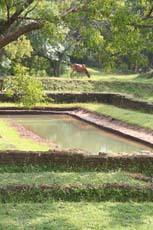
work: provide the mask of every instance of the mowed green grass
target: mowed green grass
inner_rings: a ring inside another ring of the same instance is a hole
[[[153,102],[153,83],[152,78],[142,77],[141,77],[137,74],[126,75],[124,74],[106,74],[99,70],[88,68],[89,72],[91,73],[91,77],[90,79],[85,76],[77,75],[79,74],[74,74],[73,78],[69,78],[69,73],[65,74],[59,78],[52,77],[50,78],[42,78],[44,83],[45,89],[46,91],[57,92],[55,93],[62,92],[101,92],[120,93],[142,100]]]
[[[148,183],[138,180],[132,178],[129,173],[128,173],[121,171],[114,171],[106,173],[107,172],[86,172],[88,171],[80,172],[62,172],[58,171],[56,172],[52,171],[50,172],[40,172],[14,173],[0,173],[0,186],[13,185],[25,184],[32,185],[36,185],[47,184],[51,185],[55,184],[62,185],[67,185],[71,184],[76,185],[101,185],[107,183],[127,183],[131,185],[144,185],[148,184]]]
[[[93,112],[95,112],[99,114],[103,114],[107,116],[109,116],[118,120],[120,120],[127,123],[132,124],[138,125],[138,126],[146,128],[153,130],[153,115],[136,111],[119,108],[111,105],[101,104],[81,104],[81,107],[89,110]]]
[[[97,79],[90,79],[92,80],[85,79],[81,79],[75,78],[77,79],[73,79],[59,78],[61,79],[53,78],[48,78],[50,79],[46,79],[42,80],[46,83],[44,83],[45,89],[46,92],[65,93],[63,92],[79,93],[83,92],[90,93],[94,92],[109,93],[120,93],[128,96],[135,99],[144,101],[153,102],[153,83],[147,82],[137,82],[112,79],[114,80],[106,79],[102,79],[102,80],[95,78]]]
[[[75,202],[51,202],[49,203],[24,203],[18,204],[12,203],[0,204],[0,230],[43,230],[45,229],[50,230],[153,230],[153,203],[135,203],[131,202],[127,203],[107,202]]]
[[[147,75],[143,74],[143,78],[141,74],[125,74],[121,73],[121,74],[106,73],[104,72],[100,69],[93,68],[87,67],[88,70],[91,76],[91,79],[94,80],[99,80],[104,81],[106,80],[110,81],[115,80],[128,81],[137,82],[141,82],[152,83],[152,78],[148,78]],[[85,75],[81,75],[76,73],[73,74],[75,80],[76,79],[78,78],[81,79],[88,79]],[[61,79],[70,78],[70,72],[68,70],[68,72],[64,74],[59,78]]]
[[[49,148],[50,147],[46,144],[44,144],[38,143],[34,141],[27,138],[25,138],[21,137],[19,133],[7,123],[7,121],[0,119],[0,150],[4,150],[8,149],[10,150],[14,149],[18,150],[35,151],[33,150],[38,151],[36,150],[47,151]]]

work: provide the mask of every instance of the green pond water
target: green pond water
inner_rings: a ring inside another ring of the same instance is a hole
[[[143,150],[148,150],[148,147],[145,146],[124,138],[118,136],[102,130],[85,122],[81,121],[70,116],[64,115],[12,115],[10,116],[5,116],[5,118],[10,119],[17,122],[17,123],[21,124],[27,129],[33,132],[43,138],[50,140],[58,145],[62,148],[70,148],[72,149],[77,148],[85,150],[92,153],[106,152],[111,153],[132,153],[139,152]]]

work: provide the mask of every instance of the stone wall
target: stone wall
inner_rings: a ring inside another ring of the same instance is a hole
[[[87,155],[83,153],[80,153],[76,151],[54,151],[56,150],[45,152],[33,152],[17,151],[13,150],[11,151],[0,151],[0,165],[26,165],[47,165],[64,166],[65,168],[69,167],[80,168],[94,169],[101,170],[113,170],[120,169],[129,171],[140,172],[153,172],[153,155],[135,155],[131,156],[125,155],[120,156],[116,155],[117,156],[102,155],[104,154],[98,155]]]
[[[143,101],[139,101],[121,94],[111,93],[48,93],[47,96],[54,99],[54,102],[59,103],[71,103],[78,102],[82,103],[93,102],[104,103],[113,105],[118,107],[136,110],[144,112],[153,114],[153,103],[148,103]],[[10,98],[5,95],[6,94],[0,93],[0,101],[3,102],[14,102],[15,100],[15,98],[14,97]]]
[[[56,103],[69,103],[78,102],[82,103],[93,102],[104,103],[109,104],[123,108],[125,108],[142,111],[142,112],[153,113],[153,103],[148,103],[143,101],[139,101],[121,94],[109,93],[57,93],[59,94],[53,93],[49,93],[47,94],[49,98],[53,98]]]

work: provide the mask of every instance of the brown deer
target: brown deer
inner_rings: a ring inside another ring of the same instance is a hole
[[[70,74],[70,77],[72,77],[72,74],[75,72],[82,73],[80,74],[85,74],[89,77],[87,78],[90,78],[90,74],[87,69],[85,64],[71,64],[71,68],[72,70]]]

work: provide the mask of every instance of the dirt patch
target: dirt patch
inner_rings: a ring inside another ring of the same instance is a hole
[[[19,134],[22,137],[26,139],[29,139],[34,141],[40,144],[49,145],[47,146],[55,149],[59,148],[59,146],[55,143],[54,143],[49,140],[42,138],[33,132],[27,129],[22,125],[12,120],[9,120],[8,122],[10,126],[14,128]]]
[[[128,175],[135,179],[140,180],[145,182],[149,182],[153,183],[153,178],[142,175],[144,174],[138,173],[132,173],[128,174]]]

